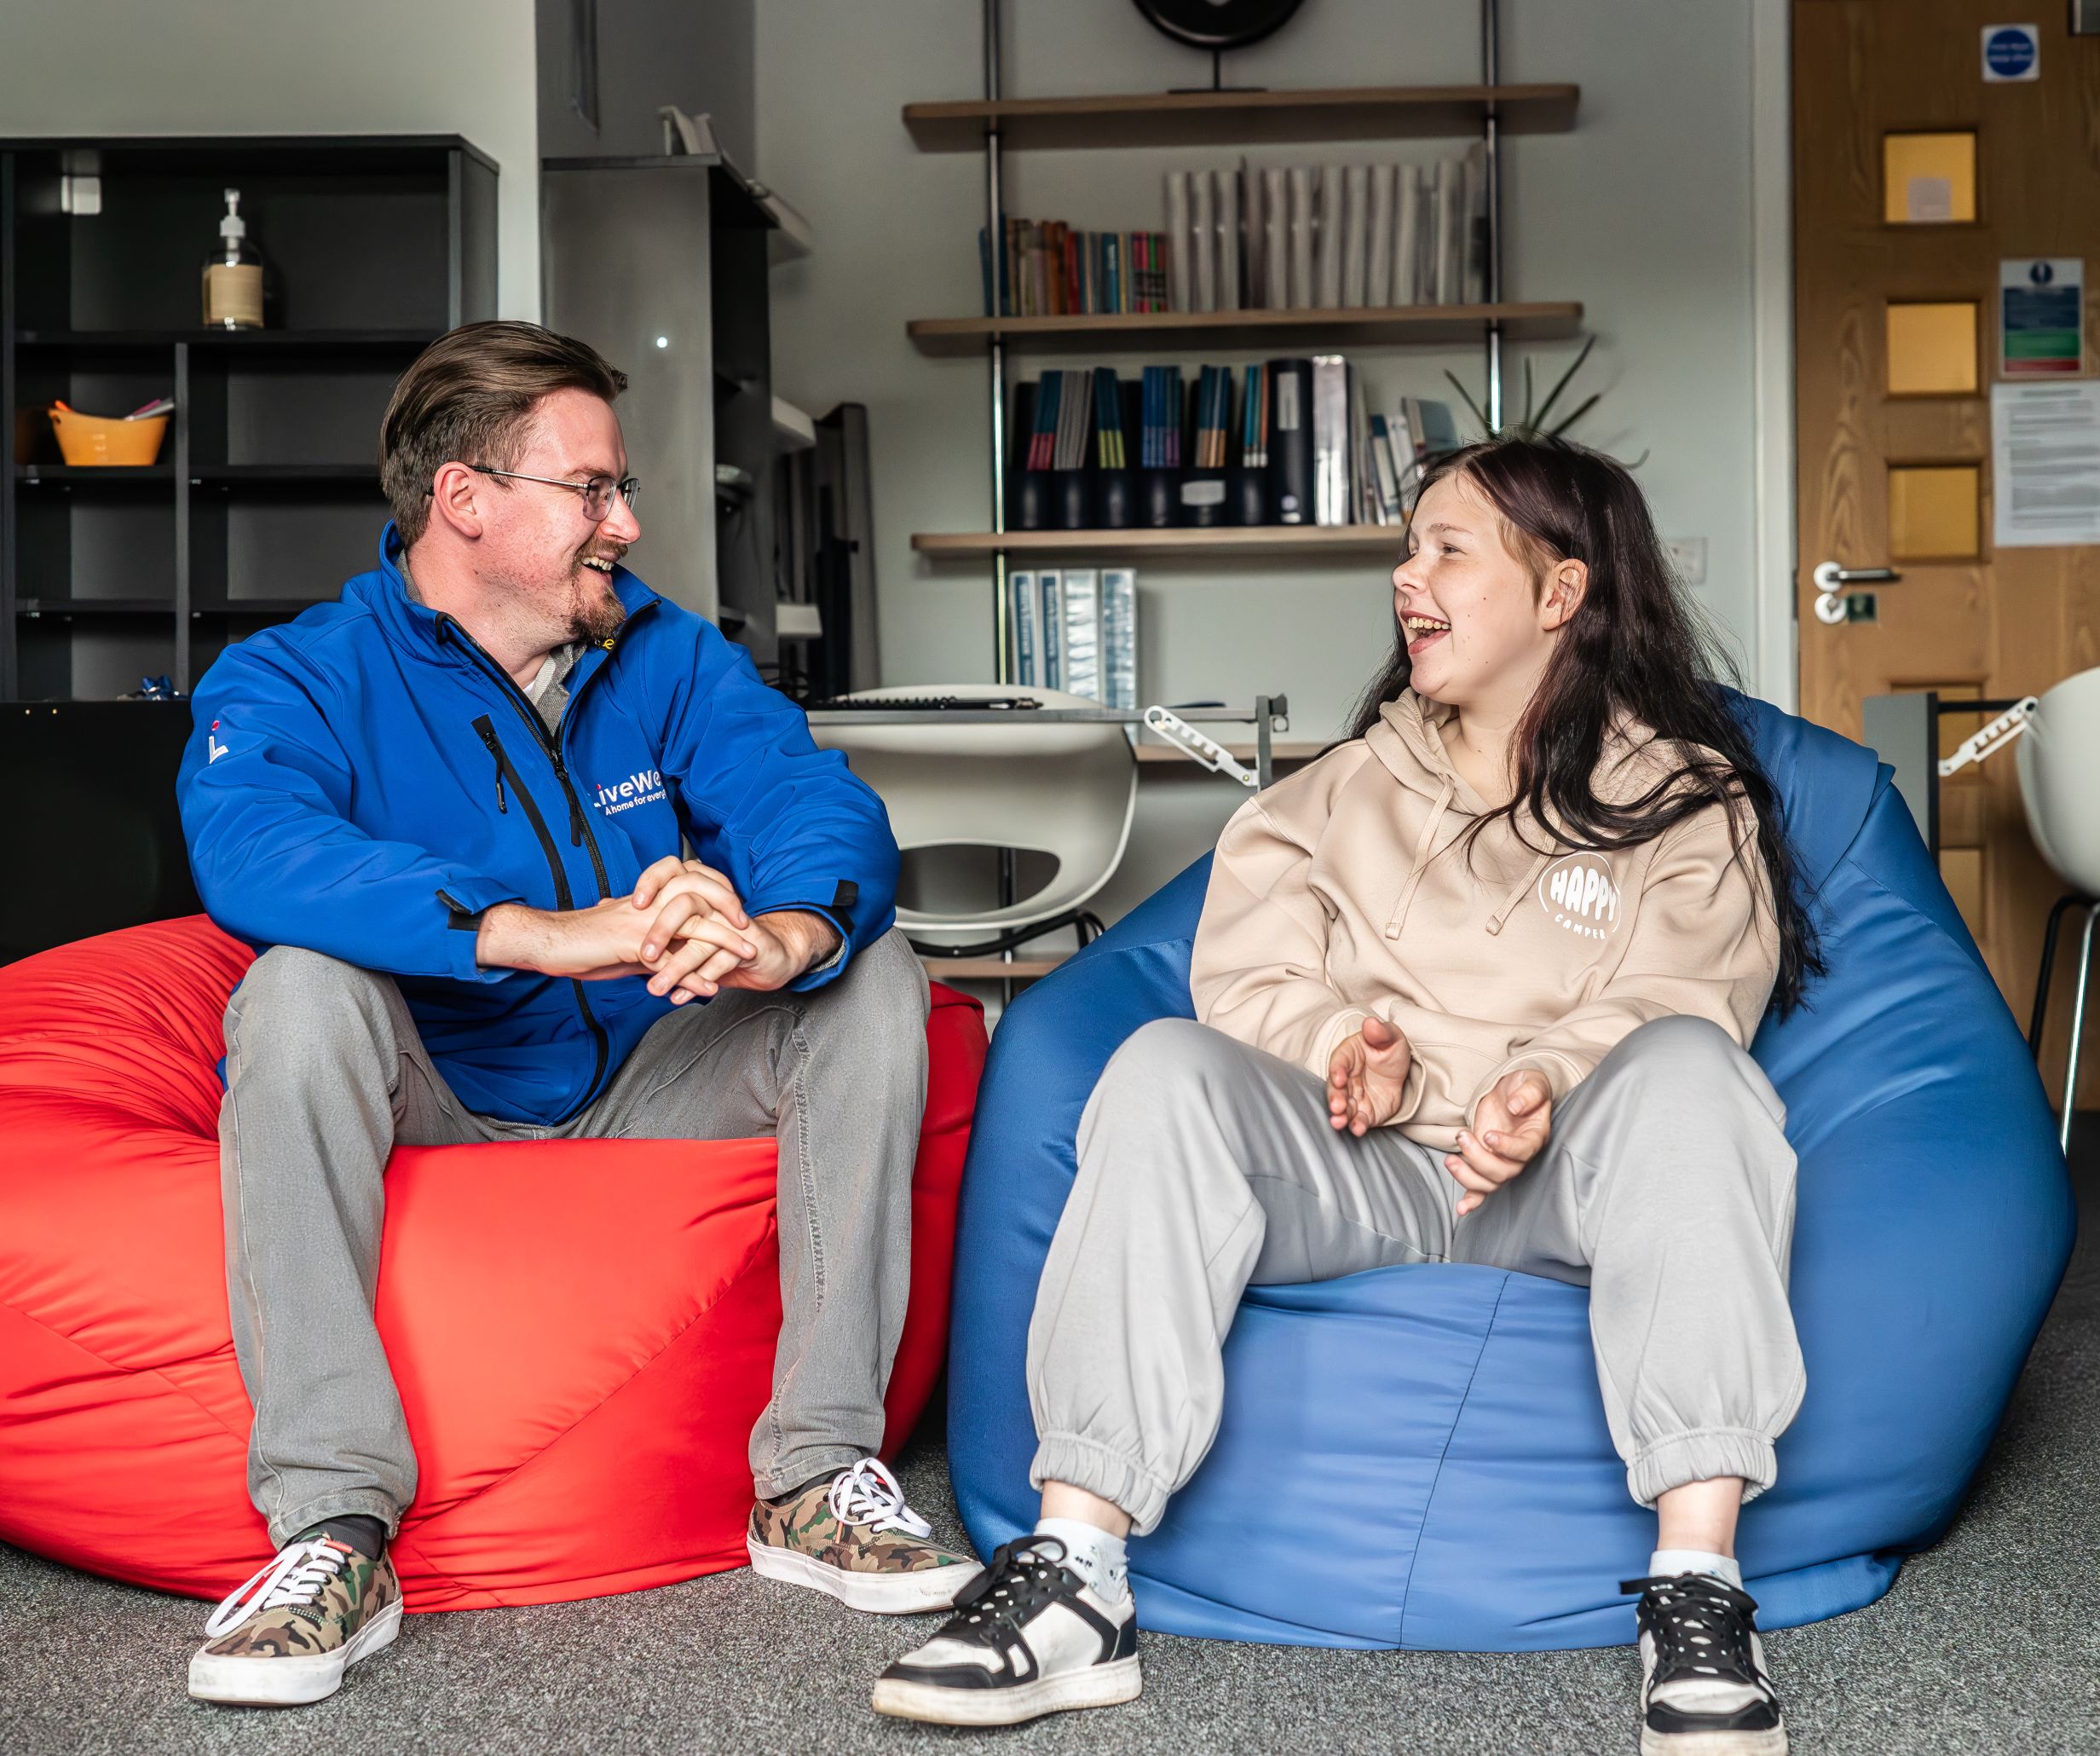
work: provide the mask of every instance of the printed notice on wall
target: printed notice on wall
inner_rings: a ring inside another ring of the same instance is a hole
[[[2043,384],[1998,384],[1992,390],[1994,519],[1993,542],[1996,548],[2100,543],[2100,380]]]
[[[2001,259],[1999,297],[2000,378],[2078,377],[2082,372],[2082,258]]]

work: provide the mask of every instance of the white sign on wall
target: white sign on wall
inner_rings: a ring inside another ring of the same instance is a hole
[[[1992,390],[1993,547],[2001,548],[2100,543],[2100,379],[2049,384],[1998,384]]]

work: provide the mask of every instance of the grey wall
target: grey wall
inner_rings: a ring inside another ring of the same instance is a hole
[[[1578,81],[1584,94],[1574,132],[1514,138],[1506,149],[1507,297],[1582,300],[1599,342],[1588,381],[1608,395],[1579,435],[1625,458],[1648,453],[1639,473],[1666,536],[1707,539],[1708,577],[1696,594],[1743,651],[1753,621],[1749,0],[1502,0],[1506,81]],[[909,317],[976,313],[981,302],[975,236],[984,211],[980,156],[917,153],[898,118],[906,101],[982,95],[978,7],[970,0],[767,0],[759,19],[759,173],[812,218],[816,254],[775,272],[775,378],[780,394],[813,411],[851,397],[870,407],[886,683],[988,677],[992,628],[986,570],[921,562],[909,548],[911,531],[988,528],[986,373],[979,360],[927,360],[905,338]],[[1331,737],[1388,643],[1391,608],[1382,567],[1359,557],[1337,563],[1161,561],[1140,569],[1141,692],[1147,702],[1289,692],[1295,737]],[[1479,78],[1478,9],[1468,0],[1309,0],[1299,17],[1269,42],[1226,61],[1226,81],[1282,86],[1466,82]],[[1151,90],[1208,82],[1209,61],[1160,38],[1125,0],[1007,0],[1007,90],[1011,96]],[[1007,211],[1094,228],[1159,226],[1162,170],[1236,164],[1226,149],[1024,153],[1007,156]],[[1221,781],[1148,775],[1132,848],[1105,901],[1119,913],[1209,846],[1240,795]],[[1480,351],[1414,349],[1359,353],[1380,401],[1406,393],[1449,396],[1444,367],[1478,384]],[[1424,142],[1260,149],[1262,162],[1338,162],[1438,155],[1463,143]],[[1573,355],[1570,342],[1529,349],[1545,374]]]
[[[654,155],[662,149],[658,107],[671,103],[691,115],[711,114],[718,139],[734,163],[748,169],[755,155],[754,77],[755,0],[597,0],[599,126],[595,130],[584,121],[572,102],[576,64],[574,20],[583,0],[535,0],[540,150],[543,157]]]
[[[532,26],[520,0],[358,0],[355,5],[286,5],[277,0],[69,0],[66,5],[5,4],[0,14],[0,135],[274,135],[403,132],[462,134],[499,163],[499,315],[534,319],[539,311],[537,130]]]

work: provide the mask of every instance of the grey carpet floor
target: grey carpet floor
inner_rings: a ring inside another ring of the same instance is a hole
[[[182,1677],[205,1607],[83,1575],[0,1545],[0,1756],[66,1753],[370,1751],[471,1756],[482,1752],[920,1752],[978,1743],[1001,1752],[1406,1752],[1422,1756],[1634,1751],[1636,1661],[1629,1649],[1519,1656],[1341,1653],[1147,1636],[1145,1694],[1135,1705],[998,1733],[949,1732],[878,1719],[866,1707],[874,1674],[934,1625],[855,1616],[815,1597],[737,1573],[588,1603],[411,1618],[396,1648],[354,1670],[332,1701],[299,1710],[215,1710],[188,1701]],[[2087,1135],[2078,1154],[2086,1236],[1969,1505],[1945,1541],[1907,1562],[1891,1593],[1864,1611],[1772,1637],[1768,1648],[1799,1752],[1867,1756],[2100,1753],[2100,1135]],[[902,1470],[914,1501],[951,1538],[960,1534],[937,1434],[910,1448]]]

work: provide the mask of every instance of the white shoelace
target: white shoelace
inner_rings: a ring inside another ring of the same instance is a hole
[[[271,1562],[221,1603],[206,1624],[206,1635],[214,1638],[228,1632],[251,1614],[276,1608],[310,1604],[339,1573],[350,1551],[325,1538],[289,1544]]]
[[[878,1458],[864,1458],[834,1480],[828,1493],[830,1511],[844,1523],[870,1527],[877,1532],[898,1531],[922,1539],[931,1534],[931,1524],[907,1506],[900,1483]]]

